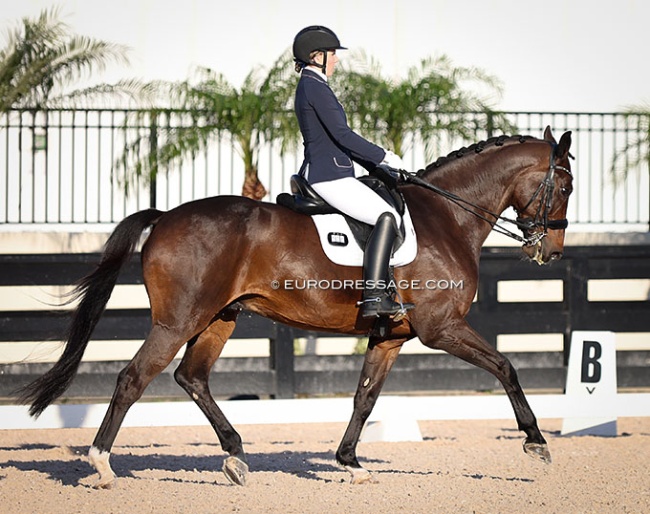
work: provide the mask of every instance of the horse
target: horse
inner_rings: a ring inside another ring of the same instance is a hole
[[[67,389],[77,370],[87,344],[116,283],[121,268],[136,249],[146,229],[151,229],[141,249],[142,272],[151,307],[151,329],[138,352],[119,374],[115,391],[87,456],[99,475],[96,488],[111,488],[117,481],[109,463],[110,451],[127,411],[141,396],[148,384],[169,365],[184,344],[187,348],[173,376],[209,420],[225,454],[222,470],[231,483],[244,486],[250,473],[241,438],[212,397],[208,385],[209,374],[234,329],[242,309],[300,329],[370,336],[353,404],[353,413],[336,452],[336,460],[350,475],[351,483],[373,482],[375,477],[358,463],[356,443],[404,342],[416,336],[428,348],[442,350],[489,372],[500,381],[512,405],[519,430],[524,431],[524,453],[550,464],[550,452],[510,361],[473,330],[465,319],[476,293],[481,247],[490,232],[507,220],[516,224],[524,255],[542,265],[562,258],[568,200],[573,187],[569,159],[572,133],[565,132],[558,143],[547,126],[543,139],[527,136],[498,136],[456,151],[402,180],[397,186],[410,211],[418,242],[417,256],[410,264],[394,268],[394,278],[398,283],[446,277],[464,286],[445,290],[411,288],[399,290],[402,300],[416,304],[402,319],[389,320],[384,331],[374,331],[375,320],[360,317],[357,304],[362,292],[354,288],[283,288],[276,285],[280,279],[295,277],[356,282],[361,278],[361,267],[336,265],[324,255],[311,217],[276,204],[234,196],[219,196],[188,202],[166,212],[154,209],[141,210],[123,219],[108,238],[98,267],[78,283],[74,292],[79,301],[73,312],[62,356],[47,373],[21,389],[19,398],[36,417]],[[515,221],[500,216],[510,206],[519,214]]]

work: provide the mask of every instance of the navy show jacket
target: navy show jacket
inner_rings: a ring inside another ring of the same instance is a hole
[[[354,177],[354,166],[352,160],[370,171],[385,158],[385,151],[380,147],[368,141],[356,133],[349,127],[344,109],[322,76],[308,69],[304,69],[297,87],[295,99],[295,110],[303,138],[304,150],[304,160],[300,171],[303,175],[308,165],[308,182],[313,183],[335,180],[346,177]]]

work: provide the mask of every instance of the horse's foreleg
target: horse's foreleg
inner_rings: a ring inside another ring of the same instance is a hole
[[[551,458],[546,441],[538,428],[537,421],[521,387],[515,369],[509,360],[488,343],[464,321],[436,338],[435,343],[429,344],[420,336],[425,345],[443,350],[489,372],[497,378],[503,386],[513,408],[518,426],[527,436],[524,442],[524,451],[529,455],[546,463],[551,463]]]
[[[195,342],[189,345],[181,362],[175,373],[175,379],[188,394],[198,406],[207,418],[215,431],[222,447],[231,456],[225,459],[222,470],[230,482],[239,485],[245,485],[248,472],[248,467],[240,436],[226,418],[221,410],[214,401],[210,392],[208,380],[211,369],[221,353],[226,342],[235,328],[235,317],[229,320],[219,319],[204,331]]]
[[[89,451],[89,460],[99,474],[99,479],[94,487],[101,488],[109,488],[113,486],[115,481],[115,476],[109,463],[110,451],[127,411],[141,396],[148,384],[169,364],[186,340],[169,330],[155,324],[143,345],[131,361],[119,374],[115,390],[106,414]]]
[[[405,340],[376,342],[371,338],[366,354],[358,386],[355,394],[353,414],[336,453],[336,459],[351,475],[351,483],[364,483],[374,481],[372,475],[359,464],[356,453],[356,449],[362,429],[376,402],[388,374]]]

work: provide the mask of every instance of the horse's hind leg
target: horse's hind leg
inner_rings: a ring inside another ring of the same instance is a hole
[[[209,326],[196,340],[189,344],[181,363],[175,372],[175,379],[194,401],[205,415],[215,431],[223,448],[230,456],[224,462],[223,471],[230,482],[239,485],[245,485],[248,469],[240,435],[236,431],[231,425],[213,399],[210,392],[208,380],[211,369],[221,353],[226,342],[232,333],[235,327],[236,314],[231,315],[227,313]]]
[[[100,475],[95,487],[100,488],[109,488],[114,485],[115,477],[109,463],[110,451],[127,411],[141,396],[147,386],[172,360],[178,351],[187,340],[188,336],[183,336],[166,327],[155,324],[141,348],[130,362],[119,374],[115,390],[106,414],[89,451],[89,460]]]
[[[371,338],[365,356],[364,363],[354,399],[354,407],[352,416],[345,433],[336,452],[336,459],[351,475],[351,483],[358,484],[374,481],[372,475],[359,464],[356,453],[356,449],[362,429],[373,409],[388,374],[394,363],[405,340],[386,341],[378,342]]]
[[[526,398],[515,370],[510,361],[493,347],[471,328],[467,323],[463,321],[441,335],[431,344],[419,333],[420,338],[425,345],[441,349],[489,372],[501,382],[513,408],[519,429],[526,433],[526,437],[523,447],[525,452],[532,457],[547,463],[551,463],[551,458],[547,443],[538,427],[536,418]]]

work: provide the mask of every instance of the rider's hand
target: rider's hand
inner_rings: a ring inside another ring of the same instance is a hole
[[[392,188],[394,188],[400,183],[404,181],[404,178],[401,172],[390,166],[387,164],[381,163],[370,173],[378,178],[387,185]]]
[[[390,167],[399,170],[404,170],[405,166],[401,157],[393,152],[389,150],[385,150],[385,156],[381,164],[385,164]]]

